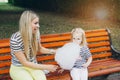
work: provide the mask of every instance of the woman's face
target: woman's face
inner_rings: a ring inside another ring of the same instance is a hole
[[[82,40],[82,34],[78,33],[80,34],[77,33],[74,33],[73,36],[73,40],[72,38],[73,42],[74,42],[78,44],[81,44]]]
[[[39,24],[39,18],[35,18],[31,23],[32,29],[32,33],[35,34],[39,28],[40,27]]]

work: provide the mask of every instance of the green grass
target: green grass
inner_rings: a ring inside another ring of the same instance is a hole
[[[40,30],[41,34],[50,34],[55,33],[70,32],[73,28],[78,27],[80,27],[84,29],[85,30],[99,29],[104,28],[109,28],[111,32],[112,41],[114,46],[116,49],[120,50],[120,24],[118,22],[114,21],[97,21],[93,19],[83,19],[76,17],[67,15],[67,14],[65,15],[57,14],[49,12],[38,12],[38,13],[40,16]],[[1,39],[6,38],[10,38],[11,34],[17,31],[18,29],[18,24],[19,18],[22,12],[22,11],[26,10],[24,8],[16,7],[9,4],[0,4],[0,37]]]

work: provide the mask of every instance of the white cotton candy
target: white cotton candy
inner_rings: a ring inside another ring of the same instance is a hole
[[[68,70],[69,70],[73,67],[76,60],[79,56],[80,48],[81,47],[77,44],[72,42],[70,43],[65,44],[63,47],[62,47],[57,50],[55,56],[55,61],[59,64],[61,68]]]

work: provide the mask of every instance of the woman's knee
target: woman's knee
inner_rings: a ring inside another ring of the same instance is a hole
[[[23,67],[17,67],[12,65],[10,69],[10,75],[13,80],[33,80],[33,79],[30,73],[22,68]]]
[[[35,70],[31,73],[35,80],[46,80],[46,76],[44,72],[41,70]]]

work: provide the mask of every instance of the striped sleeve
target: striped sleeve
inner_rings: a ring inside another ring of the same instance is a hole
[[[13,34],[10,40],[10,44],[11,50],[15,52],[16,51],[23,51],[23,44],[22,39],[20,33],[16,32],[18,33]]]
[[[85,58],[87,59],[92,56],[92,55],[88,47],[86,46],[84,46],[83,49],[83,51],[86,57]]]

